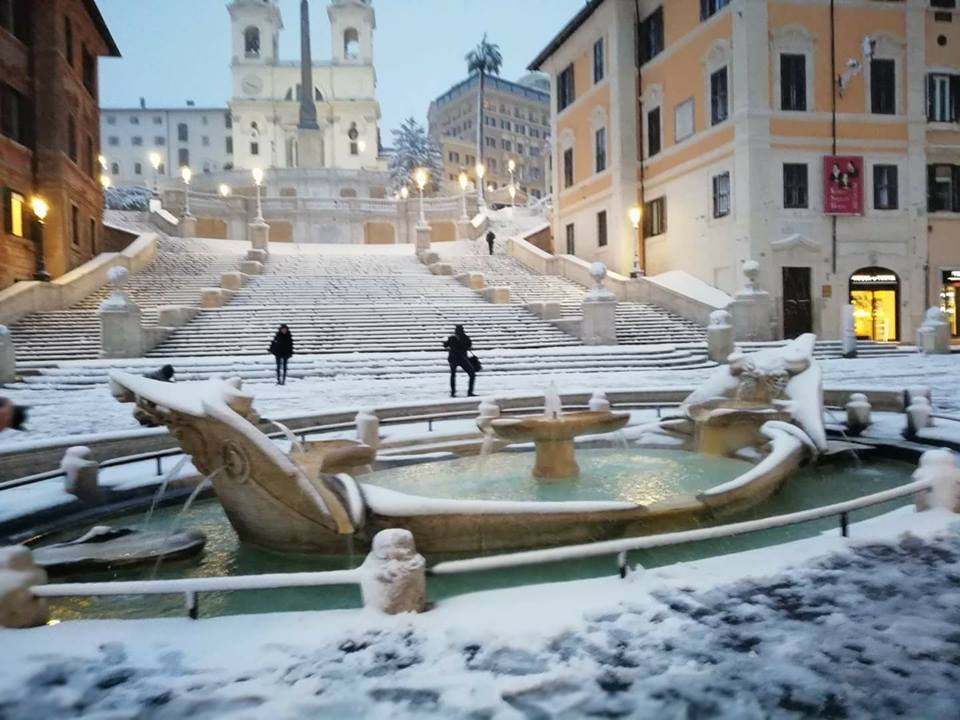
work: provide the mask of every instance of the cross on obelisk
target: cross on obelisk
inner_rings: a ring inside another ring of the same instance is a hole
[[[309,5],[308,0],[301,0],[301,88],[299,122],[299,129],[319,129],[316,106],[314,100],[313,81],[309,11]]]

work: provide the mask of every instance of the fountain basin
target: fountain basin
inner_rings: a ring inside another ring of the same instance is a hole
[[[75,540],[38,548],[34,553],[34,560],[38,566],[51,571],[86,570],[150,563],[160,559],[179,559],[199,554],[205,546],[206,536],[201,532],[190,530],[173,532],[141,531],[121,527],[97,526]]]

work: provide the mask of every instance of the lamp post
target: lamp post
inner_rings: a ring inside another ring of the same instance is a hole
[[[191,216],[190,201],[190,184],[192,176],[192,170],[187,166],[183,166],[181,169],[181,177],[184,183],[185,189],[185,217]]]
[[[260,167],[252,169],[253,178],[256,186],[257,208],[257,213],[255,221],[260,224],[264,223],[262,208],[262,201],[261,188],[264,177],[264,172]]]
[[[475,170],[477,179],[478,201],[480,208],[485,206],[484,195],[483,180],[486,173],[486,167],[482,162],[478,162],[475,167]]]
[[[640,247],[642,242],[641,231],[642,208],[637,204],[629,209],[628,214],[631,223],[636,233],[636,237],[633,266],[630,277],[636,279],[644,276],[644,271],[641,266],[640,253]]]
[[[155,151],[148,154],[148,159],[153,169],[153,193],[155,197],[159,197],[159,185],[158,176],[159,170],[162,160],[161,155]]]
[[[221,197],[225,199],[229,197],[233,193],[231,188],[228,184],[224,183],[219,185],[219,193]]]
[[[112,188],[112,181],[109,175],[103,173],[100,177],[100,181],[103,189],[106,190]]]
[[[401,199],[405,201],[409,198],[409,189],[406,185],[402,186],[399,194]]]
[[[44,222],[49,212],[49,205],[42,197],[34,195],[31,200],[31,207],[34,218],[32,225],[32,232],[35,255],[35,270],[34,279],[39,281],[48,282],[51,278],[45,267],[45,259],[43,243],[44,227]]]
[[[508,162],[508,171],[510,178],[510,185],[513,185],[515,182],[515,176],[516,164],[515,160],[511,158]]]
[[[511,199],[511,215],[515,208],[515,200],[517,192],[516,185],[511,181],[511,182],[508,188],[508,192]]]
[[[462,207],[461,220],[466,221],[468,220],[466,197],[466,192],[468,184],[468,177],[466,173],[461,171],[459,175],[459,183],[461,190],[461,205]]]
[[[416,169],[414,175],[414,179],[419,190],[419,208],[420,212],[419,223],[420,227],[427,227],[424,206],[424,190],[429,178],[429,174],[427,170],[421,167]]]

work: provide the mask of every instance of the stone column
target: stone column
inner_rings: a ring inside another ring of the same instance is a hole
[[[602,262],[596,262],[591,265],[590,273],[595,285],[586,295],[582,305],[583,318],[581,328],[581,338],[586,345],[617,345],[616,324],[616,314],[617,300],[613,293],[606,289],[602,284],[607,275],[607,268]]]
[[[364,575],[361,581],[361,589],[364,607],[388,614],[415,613],[423,611],[426,605],[426,561],[416,550],[413,535],[406,529],[388,529],[380,532],[374,537],[371,551],[361,567]]]
[[[122,288],[128,278],[128,271],[122,267],[113,267],[108,274],[108,279],[113,288],[110,295],[100,306],[98,310],[101,326],[101,358],[130,358],[142,356],[145,347],[140,308],[127,295]]]
[[[196,238],[197,219],[191,213],[185,213],[180,220],[179,226],[180,238]]]
[[[16,366],[15,349],[11,337],[9,329],[4,325],[0,325],[0,384],[12,383],[16,381]]]
[[[770,295],[759,287],[756,281],[760,273],[760,265],[755,261],[749,260],[743,263],[742,270],[745,277],[745,286],[735,294],[734,300],[728,307],[733,323],[735,340],[743,341],[768,341],[774,339],[771,327],[771,302]]]
[[[9,546],[0,548],[0,627],[13,628],[25,628],[45,625],[49,618],[48,608],[45,600],[36,598],[30,591],[30,587],[47,584],[47,573],[35,565],[31,551],[23,546]]]
[[[734,334],[734,329],[731,323],[731,314],[725,310],[716,310],[711,313],[706,333],[709,359],[720,364],[727,364],[729,355],[735,351]]]
[[[431,249],[431,245],[432,227],[429,225],[424,225],[418,224],[416,227],[416,253],[419,255],[428,251]]]
[[[262,219],[256,219],[248,225],[248,233],[252,248],[256,250],[261,250],[269,254],[269,246],[270,226]]]

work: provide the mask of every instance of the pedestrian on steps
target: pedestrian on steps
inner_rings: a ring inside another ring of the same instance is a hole
[[[285,324],[281,324],[269,347],[269,352],[275,357],[276,363],[277,385],[286,385],[288,362],[294,353],[294,343],[293,338],[288,326]]]
[[[489,249],[489,253],[491,256],[494,255],[494,245],[496,237],[495,233],[492,230],[487,232],[486,239]]]
[[[450,381],[451,397],[456,397],[456,372],[458,367],[463,369],[467,373],[469,380],[468,396],[473,397],[476,377],[476,370],[473,359],[469,356],[472,348],[472,339],[465,333],[463,325],[456,325],[454,334],[448,337],[443,346],[448,352],[448,361],[450,369]]]

